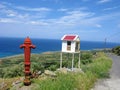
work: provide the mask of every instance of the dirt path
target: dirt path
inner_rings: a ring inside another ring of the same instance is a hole
[[[95,86],[92,90],[120,90],[120,56],[117,56],[113,54],[108,54],[109,57],[113,60],[113,64],[111,69],[110,72],[110,78],[109,79],[99,80],[98,81]]]

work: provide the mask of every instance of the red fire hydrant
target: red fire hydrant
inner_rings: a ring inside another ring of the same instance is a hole
[[[20,45],[20,48],[24,48],[24,60],[25,58],[24,63],[25,71],[24,72],[25,74],[24,85],[30,85],[31,84],[30,77],[31,72],[30,71],[30,63],[31,65],[30,60],[31,48],[33,48],[34,50],[35,46],[36,45],[32,45],[32,43],[29,37],[27,37],[24,42],[24,44]]]

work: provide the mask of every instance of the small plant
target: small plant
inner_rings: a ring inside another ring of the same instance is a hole
[[[120,55],[120,46],[116,46],[118,47],[114,47],[112,50],[112,52],[118,55]]]
[[[39,71],[44,72],[45,67],[39,62],[38,63],[34,62],[32,62],[31,66],[31,70],[32,72]]]
[[[82,65],[82,70],[84,70],[84,72],[90,71],[91,72],[97,76],[98,78],[102,78],[109,77],[109,72],[108,74],[110,67],[111,69],[112,64],[112,60],[105,56],[104,53],[98,53],[97,55],[98,57],[94,60],[93,61],[93,62],[87,65]]]
[[[56,65],[50,65],[52,66],[48,67],[48,70],[54,71],[59,67]]]
[[[93,57],[92,53],[88,52],[84,52],[86,53],[82,53],[81,56],[81,63],[83,64],[87,64],[92,62],[92,55]]]

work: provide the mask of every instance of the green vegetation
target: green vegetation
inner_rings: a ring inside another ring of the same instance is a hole
[[[109,77],[109,69],[111,68],[112,62],[105,54],[101,52],[97,52],[83,51],[81,54],[81,69],[82,69],[84,73],[74,73],[70,72],[66,74],[61,73],[57,73],[57,77],[47,77],[43,79],[41,79],[41,77],[32,80],[32,82],[34,86],[32,90],[91,90],[89,89],[93,87],[95,81],[99,78],[104,78]],[[54,71],[58,68],[59,68],[60,53],[58,52],[51,53],[53,52],[49,53],[37,54],[32,54],[31,57],[31,72],[37,71],[41,71],[44,72],[45,69]],[[23,71],[24,65],[23,66],[24,59],[23,55],[19,55],[19,56],[12,57],[1,59],[0,64],[0,76],[1,78],[5,78],[20,77],[24,75]],[[63,54],[63,67],[71,68],[71,64],[72,56],[71,54]],[[75,67],[79,66],[78,65],[78,56],[76,53],[75,58]]]
[[[81,63],[83,64],[87,64],[92,62],[92,58],[93,56],[91,52],[85,52],[81,54]]]
[[[120,56],[120,46],[116,46],[118,47],[114,47],[112,50],[112,52]]]
[[[58,77],[54,79],[48,78],[44,80],[34,80],[34,83],[36,83],[36,87],[33,88],[33,90],[88,90],[93,86],[95,81],[96,81],[96,79],[92,73],[91,72],[87,72],[85,73],[74,73],[62,74],[58,74]]]
[[[92,57],[91,54],[91,53],[86,52],[81,55],[85,55],[84,59],[90,61],[91,62],[89,63],[88,62],[84,64],[84,62],[81,66],[82,70],[85,72],[83,73],[72,73],[62,74],[58,74],[56,78],[55,79],[49,78],[42,80],[36,79],[32,81],[36,84],[36,88],[33,88],[33,90],[89,90],[93,87],[94,83],[97,79],[98,78],[104,78],[109,77],[109,72],[108,74],[110,67],[111,69],[112,61],[103,53],[97,53],[96,56]],[[91,61],[90,60],[93,60]]]
[[[49,53],[37,54],[32,54],[31,57],[31,72],[37,71],[41,71],[44,72],[44,70],[47,70],[45,69],[50,70],[55,71],[55,70],[61,66],[59,66],[60,60],[60,53],[58,52],[49,52],[51,53],[47,52]],[[24,57],[23,55],[19,55],[19,56],[10,57],[8,58],[4,58],[0,60],[0,77],[3,78],[10,78],[19,76],[23,76],[24,74],[23,72],[24,68]],[[92,62],[92,54],[89,52],[82,52],[81,57],[81,61],[84,65],[85,64]],[[71,68],[71,63],[72,65],[71,59],[72,61],[72,55],[70,54],[63,54],[63,67]],[[78,64],[77,64],[78,62],[78,56],[79,58],[78,54],[76,55],[75,56],[75,65],[77,68]]]
[[[109,69],[110,69],[112,65],[112,61],[106,56],[105,55],[104,53],[98,53],[94,59],[94,60],[91,61],[93,62],[86,65],[82,65],[82,70],[85,72],[89,71],[93,73],[93,74],[99,78],[109,77]]]
[[[19,56],[10,57],[1,59],[0,62],[0,77],[3,78],[10,78],[14,77],[23,76],[24,74],[24,57],[23,55],[19,55]],[[59,67],[59,53],[55,52],[57,53],[52,54],[54,53],[37,54],[32,54],[31,57],[31,72],[37,71],[41,71],[44,72],[45,69],[52,70],[57,70],[55,69]]]

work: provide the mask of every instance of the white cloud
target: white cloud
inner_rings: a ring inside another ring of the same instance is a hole
[[[51,11],[51,9],[49,8],[44,7],[38,8],[34,8],[22,7],[16,7],[17,9],[27,11],[38,11],[36,12],[43,11]]]
[[[17,18],[21,19],[24,18],[24,19],[28,17],[30,15],[26,14],[21,14],[16,11],[6,8],[2,9],[1,9],[0,13],[4,15],[4,17],[5,17],[9,18],[7,17],[12,18]]]
[[[43,25],[41,26],[48,25],[48,23],[40,21],[31,21],[27,22],[27,24],[38,25]]]
[[[41,1],[48,2],[58,3],[62,3],[62,0],[43,0]]]
[[[20,7],[13,5],[10,3],[4,3],[6,2],[0,4],[0,10],[1,8],[0,13],[0,17],[3,18],[7,18],[5,19],[1,19],[1,22],[7,23],[7,22],[11,23],[10,22],[12,23],[16,21],[14,20],[17,20],[24,23],[28,22],[33,20],[34,22],[34,19],[40,19],[45,17],[47,13],[45,13],[49,11],[52,9],[44,8],[30,8]],[[36,12],[31,12],[31,11],[35,11]]]
[[[6,2],[1,2],[3,5],[8,6],[12,6],[14,4]]]
[[[62,8],[57,10],[63,12],[68,11],[69,10],[65,8]]]
[[[68,8],[61,8],[56,11],[66,12],[65,13],[71,12],[80,11],[78,12],[88,10],[88,8],[86,7],[81,7],[79,8],[72,8],[74,9]]]
[[[3,12],[5,14],[8,16],[14,17],[12,16],[17,16],[17,12],[9,9],[4,9]]]
[[[67,12],[68,16],[70,16],[71,18],[71,16],[75,18],[74,16],[81,17],[90,17],[94,15],[95,14],[91,12],[87,12],[83,11],[85,12],[78,10],[72,10],[74,11],[69,11]]]
[[[51,9],[49,8],[43,7],[37,8],[33,8],[21,6],[17,6],[12,4],[13,3],[2,2],[0,5],[0,7],[4,7],[5,8],[10,7],[14,9],[17,9],[27,11],[37,11],[35,12],[44,11],[51,11]]]
[[[89,33],[98,32],[100,30],[95,30],[83,29],[79,30],[75,29],[77,30],[72,30],[72,34],[73,32],[76,33]]]
[[[4,18],[0,18],[0,22],[5,23],[16,23],[20,21],[12,20],[14,19]]]
[[[115,9],[120,8],[120,6],[114,6],[116,7],[112,7],[103,9],[103,11],[111,10]]]
[[[61,11],[64,12],[64,15],[59,16],[58,18],[53,18],[55,17],[51,18],[49,16],[49,19],[46,19],[43,17],[47,16],[43,13],[39,12],[40,11],[47,12],[52,10],[48,8],[27,8],[23,7],[13,6],[14,8],[9,9],[6,5],[3,10],[2,8],[2,13],[5,13],[7,18],[5,19],[0,19],[0,22],[8,23],[9,22],[13,23],[15,22],[25,24],[35,25],[47,27],[53,27],[57,29],[59,28],[61,29],[70,27],[68,28],[74,28],[79,27],[77,28],[85,27],[89,27],[102,28],[101,21],[108,20],[106,19],[111,19],[114,14],[115,16],[115,13],[110,15],[111,14],[107,15],[99,16],[95,16],[95,13],[89,11],[84,8],[85,9],[80,9],[84,7],[73,9],[62,8],[57,10],[57,11]],[[34,12],[30,13],[32,12],[30,11],[36,11]],[[22,13],[19,11],[22,10]],[[51,13],[50,11],[49,13]],[[59,12],[58,13],[59,15]],[[17,22],[18,21],[20,22]]]
[[[100,1],[96,2],[100,4],[110,2],[112,0],[99,0]]]
[[[96,23],[96,27],[101,28],[102,26],[103,25],[97,24]]]
[[[63,16],[55,21],[58,23],[65,24],[69,25],[67,24],[71,25],[75,25],[84,24],[84,21],[88,18],[93,16],[95,14],[90,12],[85,12],[79,11],[75,10],[77,11],[71,11],[65,12],[68,14],[64,16]]]

